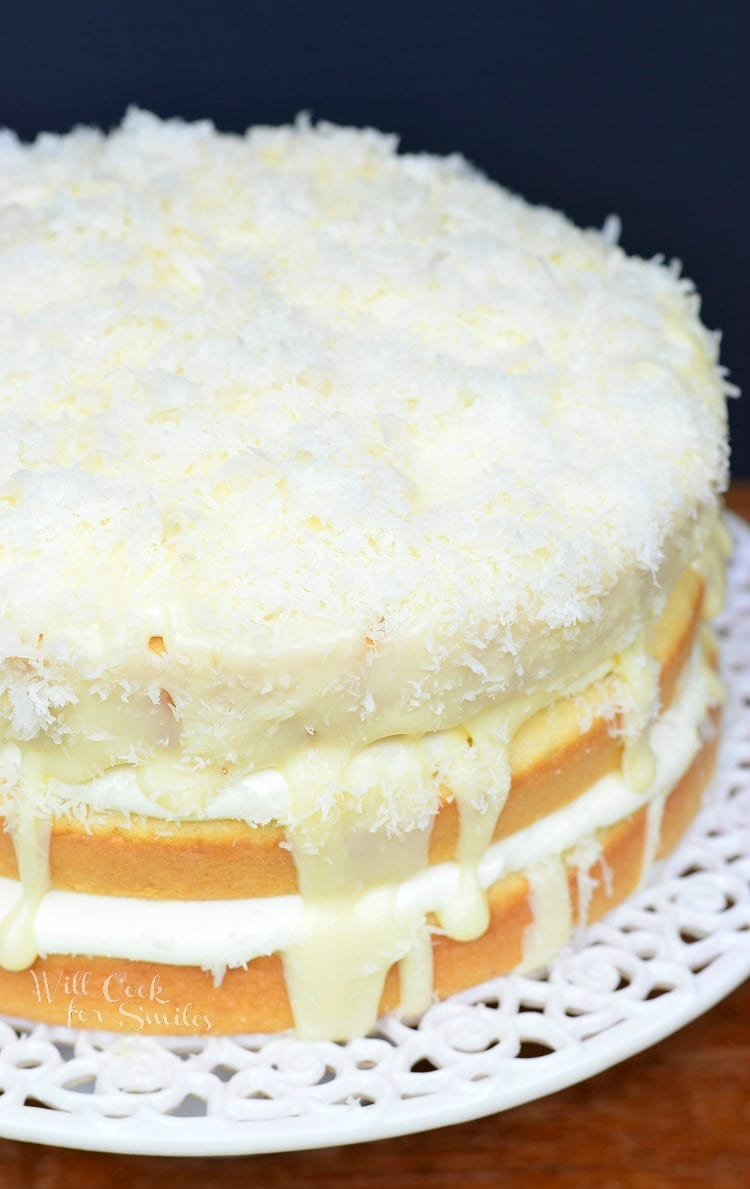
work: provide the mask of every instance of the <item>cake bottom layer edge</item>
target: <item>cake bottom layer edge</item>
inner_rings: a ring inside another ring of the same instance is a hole
[[[529,873],[513,873],[500,879],[488,889],[490,916],[488,929],[473,941],[455,941],[435,930],[431,937],[434,999],[440,999],[516,969],[543,967],[570,938],[571,932],[599,919],[639,888],[654,861],[675,848],[700,808],[703,793],[712,775],[718,741],[718,711],[712,711],[713,730],[654,815],[652,802],[597,833],[596,854],[587,865],[579,855],[560,864],[565,886],[550,884],[546,898],[555,918],[547,936],[539,924],[539,891]],[[218,985],[211,973],[196,967],[76,955],[48,955],[21,972],[0,969],[0,1010],[8,1016],[68,1026],[133,1034],[177,1035],[279,1032],[294,1026],[281,956],[276,954],[253,959],[246,966],[228,969]],[[404,1000],[403,967],[396,962],[387,973],[380,1002],[381,1015],[396,1010]]]

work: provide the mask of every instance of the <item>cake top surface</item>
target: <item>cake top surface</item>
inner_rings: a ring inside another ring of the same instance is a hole
[[[322,124],[252,129],[243,138],[133,110],[109,137],[88,128],[23,145],[6,132],[0,143],[0,655],[26,659],[24,697],[12,693],[18,672],[5,664],[6,715],[28,738],[71,698],[69,674],[147,686],[172,668],[170,689],[181,713],[178,669],[200,685],[204,708],[222,674],[236,674],[266,732],[319,702],[364,721],[392,702],[404,711],[426,705],[449,724],[524,669],[524,642],[536,634],[569,634],[597,620],[622,575],[632,571],[656,582],[668,540],[714,500],[726,481],[725,402],[717,339],[700,324],[694,288],[672,268],[624,255],[612,232],[580,231],[558,213],[527,204],[480,175],[458,156],[399,155],[394,137]]]

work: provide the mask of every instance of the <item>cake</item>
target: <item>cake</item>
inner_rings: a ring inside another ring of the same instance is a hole
[[[674,265],[624,254],[616,218],[588,232],[490,182],[460,158],[399,154],[394,137],[324,124],[252,129],[243,138],[133,110],[110,136],[87,128],[23,145],[9,132],[0,138],[0,798],[0,1010],[21,1018],[142,1033],[295,1031],[307,1039],[362,1036],[384,1011],[415,1017],[433,1000],[510,970],[539,970],[584,926],[635,890],[689,826],[711,773],[722,697],[710,620],[720,606],[728,542],[720,502],[727,481],[726,380],[693,287]]]

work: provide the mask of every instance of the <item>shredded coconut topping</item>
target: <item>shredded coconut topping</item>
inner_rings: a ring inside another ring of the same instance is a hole
[[[539,639],[572,649],[620,619],[629,643],[639,624],[614,597],[627,580],[629,597],[656,588],[669,544],[726,485],[725,387],[717,361],[718,337],[701,326],[694,287],[660,262],[630,258],[618,246],[615,220],[602,231],[580,231],[553,210],[532,207],[475,172],[462,158],[398,155],[395,137],[298,120],[293,127],[251,129],[243,138],[133,110],[110,136],[88,129],[22,146],[9,132],[0,136],[0,654],[6,658],[0,700],[6,734],[26,740],[36,731],[92,732],[78,682],[97,682],[97,700],[132,706],[138,695],[177,720],[193,767],[207,754],[243,752],[246,768],[270,762],[272,750],[329,731],[367,737],[450,725],[511,687],[549,678],[554,654]],[[13,692],[19,658],[26,660],[21,692]]]

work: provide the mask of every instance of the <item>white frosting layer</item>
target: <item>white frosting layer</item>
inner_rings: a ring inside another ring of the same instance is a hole
[[[217,970],[242,965],[254,957],[288,949],[300,940],[303,923],[303,902],[300,896],[224,901],[148,901],[49,890],[43,897],[36,914],[34,927],[39,953],[80,954],[198,966]],[[522,831],[489,846],[478,863],[479,884],[485,889],[510,872],[524,871],[589,839],[595,831],[631,814],[647,803],[654,804],[680,780],[701,745],[708,706],[716,701],[715,677],[701,661],[697,647],[685,673],[678,698],[651,728],[650,737],[656,760],[655,778],[646,790],[636,794],[620,773],[606,776],[571,804]],[[394,913],[394,921],[412,922],[425,914],[444,910],[460,892],[461,868],[457,861],[433,865],[394,889],[374,888],[358,898],[356,910],[357,930],[382,929],[384,909]],[[20,883],[0,878],[0,916],[4,916],[20,898]],[[414,941],[413,931],[402,934],[394,927],[394,960],[404,955]]]
[[[712,508],[726,472],[724,397],[715,338],[701,326],[693,287],[660,263],[629,258],[604,234],[580,231],[555,212],[530,206],[483,178],[458,157],[398,156],[393,137],[330,127],[259,128],[240,138],[135,112],[108,138],[88,129],[24,146],[7,134],[0,141],[0,735],[36,749],[41,770],[64,781],[83,782],[119,763],[137,763],[144,796],[172,809],[201,808],[231,780],[303,757],[293,794],[299,819],[337,789],[352,753],[374,739],[451,728],[517,692],[553,695],[631,644],[677,573],[702,547],[699,510]]]
[[[68,815],[89,820],[100,814],[140,815],[159,820],[191,820],[190,805],[184,806],[180,815],[174,807],[148,795],[144,790],[133,767],[120,764],[87,781],[73,784],[53,778],[48,779],[44,792],[44,807],[51,817]],[[289,821],[291,808],[289,783],[278,769],[263,769],[227,783],[226,787],[200,807],[195,814],[196,820],[234,820],[256,825]],[[22,748],[13,742],[0,745],[0,789],[13,788],[18,781],[22,758]]]

